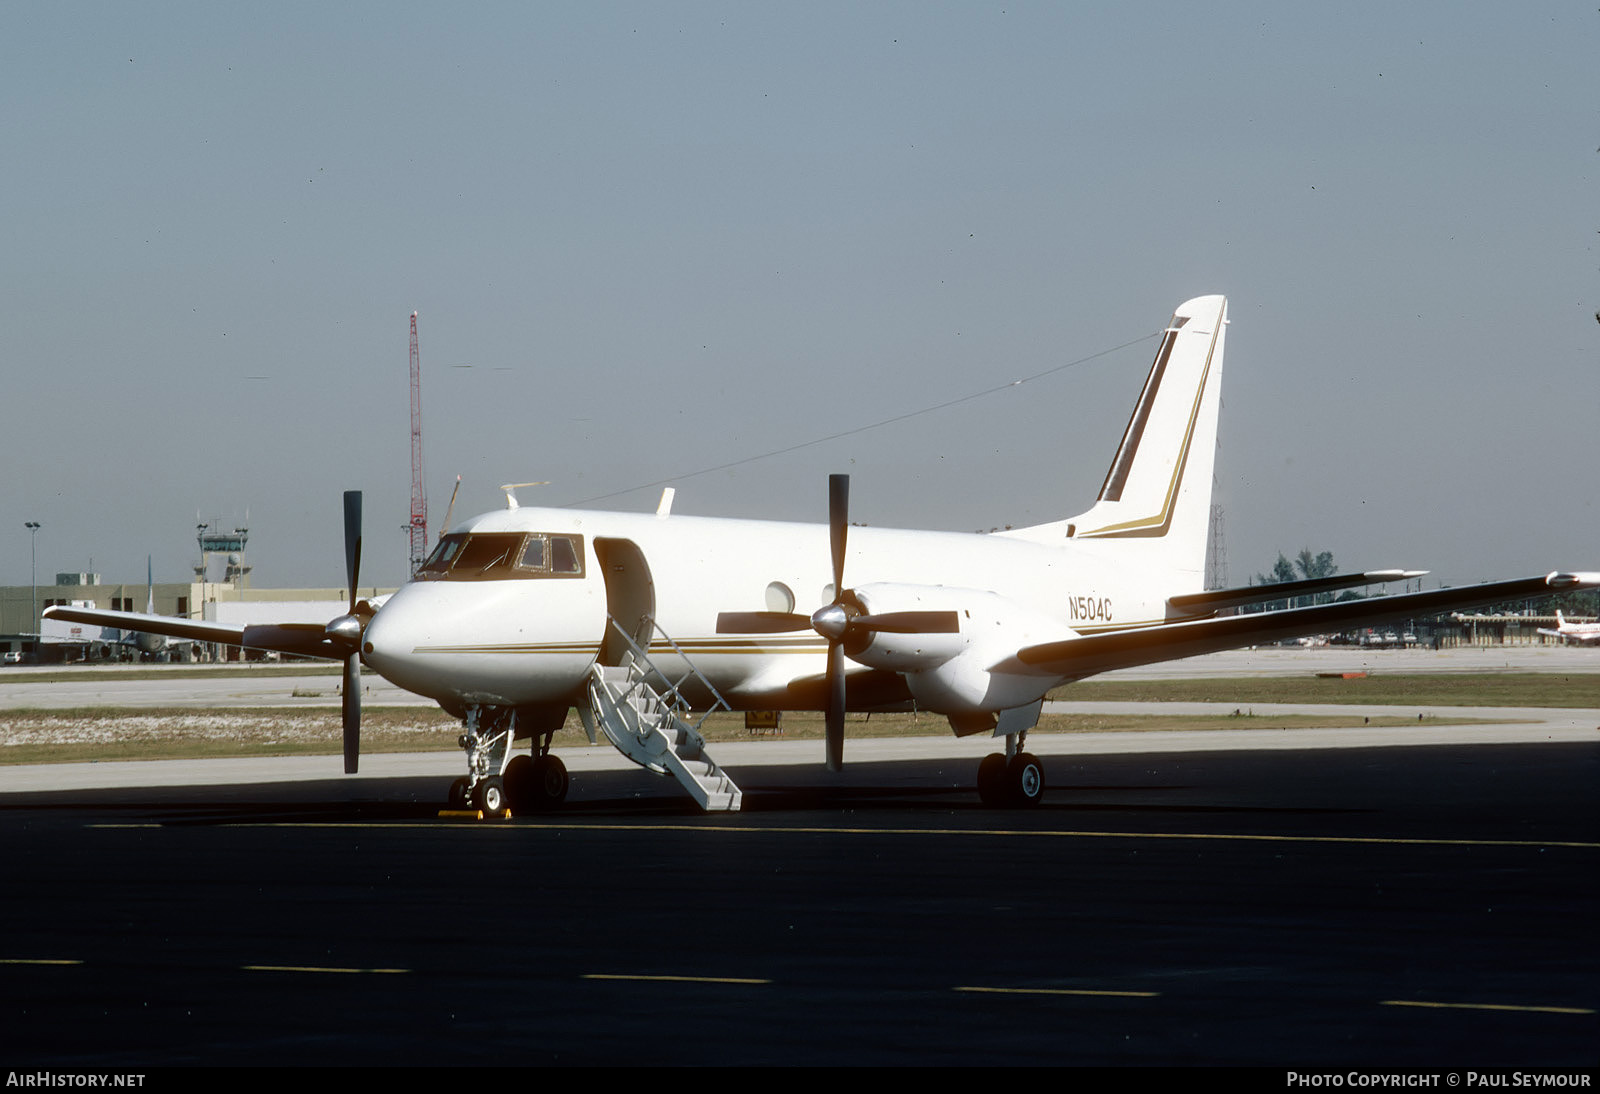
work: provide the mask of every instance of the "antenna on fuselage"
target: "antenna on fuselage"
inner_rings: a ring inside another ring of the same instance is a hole
[[[514,491],[518,488],[543,485],[548,485],[550,481],[531,482],[502,484],[500,488],[507,494],[507,510],[515,510],[520,507]]]
[[[664,488],[656,511],[657,519],[664,519],[669,516],[675,495],[675,488],[669,486]]]

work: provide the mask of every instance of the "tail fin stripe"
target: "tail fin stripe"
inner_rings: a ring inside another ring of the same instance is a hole
[[[1131,469],[1176,338],[1176,331],[1170,328],[1165,335],[1144,389],[1126,428],[1123,440],[1108,472],[1099,497],[1103,501],[1118,501]]]
[[[1152,515],[1077,533],[1080,538],[1160,537],[1166,534],[1171,524],[1176,501],[1185,471],[1195,430],[1213,361],[1217,338],[1221,328],[1220,322],[1214,331],[1207,352],[1206,362],[1197,384],[1184,438],[1160,509]],[[1153,400],[1155,385],[1149,385],[1149,392]],[[1169,332],[1169,348],[1173,332]],[[1157,363],[1164,364],[1165,357]]]

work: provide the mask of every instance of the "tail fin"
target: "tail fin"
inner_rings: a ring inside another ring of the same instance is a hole
[[[1145,563],[1203,578],[1208,537],[1226,323],[1226,298],[1215,295],[1195,298],[1179,306],[1166,330],[1149,374],[1094,506],[1069,520],[1012,531],[1010,535],[1039,542],[1112,541],[1144,544],[1133,550]]]

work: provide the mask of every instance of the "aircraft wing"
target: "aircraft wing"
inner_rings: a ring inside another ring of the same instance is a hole
[[[43,618],[83,623],[204,642],[212,642],[298,655],[342,660],[350,651],[346,646],[329,639],[325,627],[320,624],[284,624],[232,625],[129,612],[79,608],[59,605],[44,609]]]
[[[1600,572],[1558,573],[1543,576],[1315,606],[1174,623],[1093,635],[1025,647],[993,669],[1019,668],[1056,673],[1069,678],[1080,678],[1116,669],[1144,665],[1262,643],[1440,613],[1446,611],[1600,585]]]

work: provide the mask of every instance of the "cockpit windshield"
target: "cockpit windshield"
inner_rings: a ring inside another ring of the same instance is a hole
[[[482,532],[478,533],[455,533],[444,536],[416,574],[417,580],[492,580],[582,577],[584,573],[583,536],[551,533]]]

